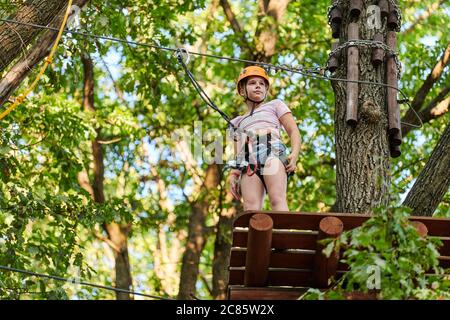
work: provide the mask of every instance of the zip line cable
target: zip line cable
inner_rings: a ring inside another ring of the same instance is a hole
[[[423,124],[422,120],[416,111],[412,107],[406,94],[400,88],[383,83],[359,80],[351,80],[343,78],[338,78],[326,76],[317,71],[312,70],[323,70],[322,67],[307,68],[301,67],[291,67],[284,65],[278,65],[250,60],[196,52],[189,51],[183,48],[182,50],[187,54],[217,59],[256,65],[263,67],[270,70],[290,72],[313,78],[331,81],[337,81],[381,86],[394,89],[402,95],[403,99],[399,100],[401,103],[405,103],[413,112],[421,124],[417,125],[401,122],[405,125],[417,128],[421,128]],[[172,48],[159,45],[122,39],[113,37],[101,36],[85,32],[74,31],[65,29],[64,33],[116,42],[158,49],[165,51],[170,51],[176,53],[180,50],[180,48]],[[207,96],[205,98],[200,92],[204,92],[198,84],[194,85],[192,78],[192,73],[187,75],[200,95],[201,95],[203,100],[209,100],[208,105],[220,113],[222,117],[229,124],[229,119],[222,111],[218,111],[218,109]],[[58,31],[58,29],[52,27],[6,19],[1,18],[0,21],[28,26],[36,28]],[[183,69],[187,70],[183,64]]]
[[[18,273],[34,276],[42,278],[46,278],[70,283],[93,287],[106,290],[124,293],[128,293],[134,295],[142,296],[155,299],[164,300],[175,300],[171,298],[166,298],[158,296],[137,292],[132,291],[113,287],[109,286],[95,284],[83,281],[67,279],[62,277],[44,274],[37,273],[21,269],[14,268],[0,265],[0,270],[3,270]]]
[[[49,64],[51,64],[58,45],[65,27],[68,17],[70,13],[73,0],[69,0],[65,14],[63,20],[59,29],[55,29],[59,32],[58,33],[57,37],[52,47],[49,55],[45,59],[45,63],[41,68],[37,76],[31,85],[26,89],[24,93],[18,96],[12,104],[11,106],[10,106],[0,114],[0,120],[6,116],[25,100],[26,96],[36,87],[40,79],[43,75],[47,68]]]

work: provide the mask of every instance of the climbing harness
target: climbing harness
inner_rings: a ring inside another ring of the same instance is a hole
[[[0,120],[5,117],[26,99],[27,95],[36,87],[40,79],[43,75],[47,68],[49,64],[51,64],[53,60],[53,57],[55,53],[63,32],[70,13],[72,9],[71,10],[73,0],[69,0],[65,14],[62,22],[56,39],[51,50],[49,55],[45,58],[45,62],[34,81],[25,91],[23,94],[19,95],[11,105],[5,110],[0,114]]]

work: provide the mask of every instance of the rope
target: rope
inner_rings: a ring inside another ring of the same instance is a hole
[[[116,292],[127,293],[134,295],[142,296],[162,300],[173,300],[175,299],[168,298],[142,293],[127,290],[113,287],[95,284],[83,281],[73,280],[57,276],[42,274],[29,271],[21,269],[13,268],[1,265],[0,266],[0,270],[2,270],[19,273],[25,274],[42,278],[47,278],[51,279],[65,282],[93,287]]]
[[[276,65],[268,63],[244,59],[209,54],[189,51],[185,49],[174,48],[166,47],[154,44],[132,41],[111,37],[101,36],[88,33],[68,30],[64,30],[65,33],[74,34],[99,39],[116,42],[152,48],[176,53],[180,50],[185,54],[230,61],[261,66],[268,70],[280,71],[284,71],[299,74],[308,77],[330,81],[336,81],[375,85],[391,88],[399,92],[408,106],[414,113],[420,122],[420,126],[408,123],[401,123],[405,125],[417,128],[421,128],[423,124],[422,120],[416,111],[411,106],[408,98],[402,90],[396,87],[383,83],[369,81],[355,80],[350,80],[343,78],[338,78],[322,75],[321,70],[326,69],[321,67],[306,68],[301,66],[297,67],[291,67],[287,65]],[[34,24],[5,19],[0,19],[0,21],[24,25],[32,27],[57,31],[55,28]],[[208,101],[207,104],[216,110],[212,102],[206,94],[205,98],[201,93],[202,100]],[[223,116],[223,112],[218,111],[227,123],[229,123],[229,118]],[[194,79],[192,73],[188,76],[190,80]],[[194,85],[197,91],[202,89]]]
[[[206,93],[200,85],[196,80],[193,74],[192,74],[187,66],[187,62],[189,61],[189,52],[185,49],[178,49],[176,52],[177,59],[182,66],[188,78],[198,93],[205,103],[219,113],[222,117],[234,131],[234,136],[238,133],[243,133],[250,137],[254,137],[252,132],[248,132],[242,129],[237,127],[232,123],[230,119],[224,112],[219,109]],[[183,53],[187,53],[187,58],[185,62],[183,57]]]
[[[45,62],[33,83],[27,88],[23,94],[19,95],[11,105],[4,111],[0,115],[0,120],[5,117],[25,100],[26,97],[36,86],[46,70],[49,64],[51,64],[59,42],[61,38],[66,23],[69,15],[71,11],[71,8],[73,0],[69,0],[65,14],[58,33],[57,37],[53,46],[51,49],[50,54],[45,58]]]

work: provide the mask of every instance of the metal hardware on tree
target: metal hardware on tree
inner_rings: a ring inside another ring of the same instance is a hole
[[[377,48],[372,48],[372,63],[374,66],[378,66],[381,65],[384,59],[384,49],[376,47]],[[376,33],[374,37],[373,41],[383,43],[384,41],[384,39],[383,34],[379,33]]]
[[[357,82],[347,82],[347,86],[346,95],[347,98],[346,103],[346,123],[354,127],[357,123],[358,97],[359,89]],[[347,79],[351,81],[359,81],[359,50],[357,45],[349,47],[347,51]],[[348,38],[349,42],[359,39],[359,27],[357,23],[350,23],[348,26]]]
[[[354,18],[358,18],[360,15],[363,7],[362,0],[350,0],[350,16]]]
[[[339,65],[340,52],[336,52],[333,56],[330,57],[327,63],[327,69],[332,73],[334,73],[338,67]],[[332,51],[334,51],[339,45],[339,41],[334,41],[332,44]]]

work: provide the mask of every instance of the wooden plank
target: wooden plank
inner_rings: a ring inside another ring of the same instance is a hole
[[[313,262],[315,251],[299,251],[273,251],[271,254],[270,263],[270,267],[285,268],[307,269],[311,269],[313,266]],[[245,266],[246,256],[246,251],[241,250],[237,251],[233,250],[232,249],[230,259],[230,267],[240,267]]]
[[[271,256],[270,267],[275,268],[283,268],[306,269],[312,269],[313,267],[315,251],[314,250],[306,251],[291,250],[287,251],[279,252],[276,251],[272,252]],[[234,247],[231,252],[230,259],[230,268],[239,267],[244,267],[246,259],[246,250],[236,250]],[[338,271],[348,271],[348,265],[340,261],[338,265]]]
[[[268,286],[291,286],[312,287],[313,283],[313,270],[293,269],[276,269],[270,268],[268,276]],[[239,285],[243,284],[244,280],[244,274],[245,270],[230,270],[229,277],[229,285]]]
[[[450,256],[441,256],[437,259],[439,259],[439,265],[444,268],[447,269],[445,268],[450,268]]]
[[[250,217],[255,213],[262,212],[271,216],[274,223],[273,229],[310,230],[318,230],[318,226],[321,219],[328,216],[335,216],[342,220],[344,224],[344,230],[349,230],[359,226],[371,217],[371,215],[365,214],[331,213],[312,213],[296,212],[288,213],[281,211],[254,211],[250,210],[242,213],[237,216],[234,222],[234,227],[247,227]],[[425,224],[428,230],[428,236],[450,237],[450,218],[440,218],[416,216],[412,216],[408,218],[412,221],[419,221]]]
[[[317,237],[317,231],[300,231],[278,230],[273,230],[272,239],[272,248],[281,249],[315,249],[316,245]],[[247,247],[247,230],[238,229],[234,230],[232,247]]]
[[[285,252],[273,252],[271,256],[271,260],[270,267],[281,268],[286,268],[307,269],[312,269],[314,260],[314,251],[308,252],[289,251]]]
[[[413,221],[419,221],[425,224],[428,230],[428,236],[450,237],[450,218],[439,218],[429,217],[411,216],[409,219]]]
[[[307,213],[301,212],[289,213],[278,211],[245,211],[245,212],[237,216],[234,222],[234,227],[247,227],[251,215],[255,213],[262,212],[271,216],[274,223],[274,229],[301,230],[318,230],[320,220],[325,217],[332,216],[338,217],[344,224],[344,230],[349,230],[357,227],[370,218],[372,215],[362,214],[329,213]]]
[[[230,286],[228,293],[228,299],[231,300],[296,300],[303,294],[309,289],[307,288],[285,288],[269,287],[261,288],[237,286]]]
[[[440,237],[438,238],[442,241],[443,245],[437,248],[442,256],[450,256],[450,237]]]

